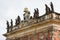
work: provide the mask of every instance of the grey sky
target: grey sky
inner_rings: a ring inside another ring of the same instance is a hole
[[[28,7],[31,13],[31,15],[33,15],[34,9],[35,8],[39,8],[40,15],[44,14],[45,12],[45,4],[47,4],[50,8],[50,2],[52,1],[54,5],[54,9],[56,12],[60,12],[60,0],[0,0],[0,40],[5,40],[5,37],[1,35],[5,33],[6,33],[6,21],[7,19],[10,23],[10,19],[13,19],[15,22],[15,20],[18,15],[22,18],[20,19],[23,19],[23,9],[26,7]]]

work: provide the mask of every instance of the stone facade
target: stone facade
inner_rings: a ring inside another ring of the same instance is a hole
[[[20,20],[20,17],[18,16],[18,18],[16,19],[16,23],[15,23],[16,25],[13,25],[13,21],[11,20],[11,26],[9,25],[9,22],[7,21],[7,33],[3,35],[6,37],[6,40],[60,40],[60,14],[55,12],[54,12],[54,9],[53,6],[52,1],[50,6],[51,6],[51,9],[47,5],[45,5],[46,6],[46,13],[43,15],[42,16],[39,16],[39,11],[37,7],[37,10],[36,9],[34,9],[35,11],[34,11],[34,16],[32,17],[30,16],[30,14],[29,15],[25,15],[28,14],[30,12],[26,9],[27,11],[24,10],[25,13],[24,15],[29,16],[29,18],[25,17],[26,18],[25,20]],[[27,21],[26,19],[28,19]],[[26,12],[28,12],[26,13]],[[30,17],[31,17],[31,18]]]

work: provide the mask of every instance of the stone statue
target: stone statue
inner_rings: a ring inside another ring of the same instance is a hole
[[[17,26],[17,18],[15,21],[15,25]]]
[[[34,18],[36,18],[36,9],[34,9]]]
[[[13,22],[11,18],[11,32],[13,27]]]
[[[46,14],[49,14],[50,12],[50,8],[45,4],[46,9],[44,10],[46,10]]]
[[[15,25],[18,25],[20,22],[21,20],[19,15],[15,21]]]
[[[19,15],[17,19],[18,23],[19,24],[21,20]]]
[[[24,15],[24,21],[28,21],[30,18],[30,11],[29,13],[28,8],[25,8],[24,11],[23,17]]]
[[[9,33],[9,22],[7,21],[6,25],[7,23],[7,33]]]
[[[51,11],[54,12],[54,9],[52,1],[50,5],[51,7]]]
[[[37,7],[35,10],[34,8],[34,18],[38,18],[39,16],[39,11]]]
[[[39,9],[37,8],[36,7],[37,11],[37,15],[39,18]]]
[[[13,26],[13,20],[11,18],[11,26]]]

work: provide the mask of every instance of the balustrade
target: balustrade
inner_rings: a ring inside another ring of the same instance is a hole
[[[53,19],[60,20],[60,15],[59,14],[55,14],[51,13],[53,14],[43,15],[38,18],[34,18],[33,20],[33,18],[25,22],[26,21],[21,22],[19,25],[21,24],[21,26],[18,26],[18,25],[12,28],[12,32],[13,30],[17,29],[21,29],[29,26],[33,24],[35,24],[39,22],[44,22],[42,21]],[[9,32],[11,32],[11,28],[9,28]],[[16,29],[14,29],[14,28],[15,28]],[[7,28],[7,30],[8,30],[8,29]]]

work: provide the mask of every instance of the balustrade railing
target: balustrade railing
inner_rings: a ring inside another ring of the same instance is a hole
[[[60,20],[60,15],[59,14],[55,14],[51,13],[53,14],[43,15],[37,18],[33,18],[25,22],[23,20],[23,24],[22,25],[24,26],[20,26],[18,25],[12,28],[14,30],[11,31],[18,29],[21,29],[34,24],[41,22],[52,19],[55,19]],[[11,29],[11,28],[9,29],[10,31]],[[21,23],[22,23],[22,22],[21,21]]]

